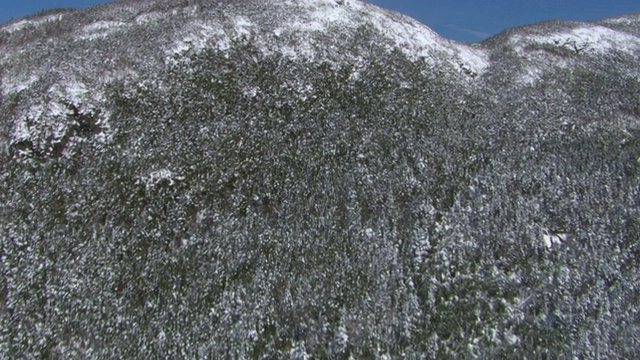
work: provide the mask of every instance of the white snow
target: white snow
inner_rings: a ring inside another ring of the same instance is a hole
[[[640,43],[638,38],[626,33],[613,30],[603,26],[587,26],[577,28],[566,34],[555,34],[550,37],[533,38],[542,43],[564,44],[569,42],[568,46],[574,46],[578,49],[583,49],[590,52],[603,53],[612,50],[620,50],[626,52],[632,53],[640,48]]]
[[[167,169],[161,169],[150,173],[145,176],[140,177],[136,183],[139,184],[144,184],[147,191],[164,181],[168,182],[169,186],[173,186],[176,181],[183,181],[185,177],[177,175],[172,171]]]
[[[388,51],[397,48],[414,60],[423,57],[432,63],[442,60],[441,55],[445,55],[456,68],[460,66],[462,71],[477,74],[482,73],[489,65],[488,55],[482,49],[444,39],[424,25],[409,17],[381,9],[359,1],[346,1],[341,5],[334,0],[315,0],[303,2],[304,11],[296,11],[306,15],[278,29],[277,33],[291,32],[298,33],[302,31],[332,33],[338,31],[345,27],[355,27],[365,23],[371,26],[389,40]],[[314,54],[305,54],[312,58]]]
[[[523,37],[519,35],[513,36],[510,40],[517,52],[523,55],[523,48],[530,44],[548,45],[575,51],[577,54],[582,52],[602,54],[612,50],[618,50],[633,54],[640,50],[640,39],[624,32],[614,30],[604,26],[596,25],[587,24],[564,32],[554,32],[547,34]]]
[[[67,116],[74,114],[68,105],[73,104],[79,111],[88,112],[94,112],[97,107],[94,102],[101,101],[101,94],[97,92],[90,93],[85,84],[74,79],[67,79],[51,86],[43,97],[26,109],[20,110],[21,115],[15,117],[23,120],[13,124],[11,142],[17,142],[25,140],[33,141],[34,145],[42,149],[48,142],[55,143],[69,134],[71,124]],[[108,121],[109,113],[103,110],[96,120],[96,124],[103,130],[95,136],[96,141],[103,143],[109,141],[112,135]]]
[[[125,23],[117,21],[100,21],[87,25],[83,28],[78,38],[91,40],[105,37],[123,27],[128,26]]]
[[[251,30],[250,29],[255,26],[247,17],[239,16],[234,19],[234,23],[236,32],[239,35],[245,35],[247,36],[251,34]]]
[[[177,35],[182,37],[176,39],[165,52],[165,60],[173,63],[175,54],[182,54],[189,51],[198,52],[205,48],[214,44],[221,50],[227,50],[230,46],[230,39],[220,24],[199,21],[195,21],[190,24]]]
[[[243,95],[247,96],[245,97],[254,98],[260,91],[260,89],[258,87],[252,86],[253,87],[248,87],[243,89]]]
[[[565,242],[568,236],[568,234],[564,233],[557,233],[545,232],[547,233],[543,234],[542,240],[543,240],[545,246],[549,249],[553,248],[555,246],[560,245]]]
[[[36,104],[30,107],[26,112],[24,117],[24,121],[19,122],[14,125],[12,140],[14,142],[25,140],[29,140],[39,144],[39,140],[50,138],[54,141],[63,137],[67,129],[67,125],[64,121],[60,121],[60,117],[67,115],[67,110],[64,105],[56,102]]]
[[[18,93],[29,88],[36,82],[39,80],[39,77],[33,74],[26,74],[26,73],[18,78],[11,78],[7,77],[3,79],[2,86],[2,94],[6,96],[13,93]]]
[[[21,20],[11,24],[4,26],[0,29],[11,33],[22,30],[31,26],[37,26],[47,22],[54,21],[58,21],[62,19],[64,15],[59,14],[57,15],[48,16],[36,19],[27,19]]]
[[[336,339],[336,341],[339,345],[340,349],[343,350],[345,349],[347,344],[348,344],[349,338],[347,331],[347,330],[344,325],[341,324],[338,328],[338,329],[335,335]]]
[[[526,66],[523,71],[518,78],[518,83],[526,85],[531,85],[535,83],[539,79],[540,79],[544,72],[544,70],[534,64],[531,66]],[[563,64],[557,64],[561,66]]]
[[[16,124],[15,125],[13,135],[13,140],[14,142],[18,142],[24,140],[30,140],[32,137],[31,130],[28,123],[24,121],[22,121]]]
[[[288,30],[313,31],[324,31],[329,25],[340,24],[344,24],[350,22],[352,19],[349,13],[346,11],[344,6],[341,6],[334,2],[322,1],[323,0],[317,1],[318,0],[305,2],[302,6],[307,8],[306,11],[299,11],[297,13],[306,15],[305,16],[289,25],[285,24],[284,27]]]
[[[304,341],[300,341],[298,342],[293,342],[290,351],[289,357],[293,360],[293,359],[298,360],[306,360],[311,359],[311,356],[306,352],[305,345]]]
[[[640,22],[640,14],[630,14],[625,16],[613,18],[606,19],[601,22],[603,23],[617,25],[632,25],[636,23]]]
[[[257,34],[253,44],[266,54],[270,54],[276,51],[292,59],[304,58],[310,60],[315,59],[319,51],[332,51],[332,46],[318,48],[316,42],[318,36],[331,36],[345,32],[345,29],[359,27],[365,24],[386,38],[381,45],[386,47],[388,51],[398,49],[414,60],[423,58],[431,63],[448,62],[462,73],[469,75],[481,74],[489,65],[488,54],[480,48],[447,40],[441,37],[424,25],[406,16],[391,12],[357,0],[350,0],[339,3],[334,0],[307,0],[303,1],[285,1],[272,5],[279,6],[286,15],[286,21],[276,22],[257,13],[251,16],[236,16],[230,19],[231,28],[224,27],[220,22],[203,20],[192,21],[174,35],[174,42],[165,49],[166,62],[175,62],[175,54],[183,54],[189,52],[198,52],[205,48],[210,47],[226,50],[230,47],[231,40],[246,38],[254,34],[253,29],[268,26],[262,23],[275,24],[269,35]]]
[[[541,48],[532,50],[531,46],[550,46],[565,49],[579,57],[585,54],[600,55],[612,51],[621,51],[636,56],[640,53],[640,38],[624,32],[614,30],[604,26],[593,24],[584,24],[578,27],[564,31],[558,31],[541,34],[513,35],[509,41],[517,55],[526,61],[524,68],[518,79],[521,84],[531,84],[539,80],[544,72],[544,66],[540,66],[542,62],[549,62],[549,55]],[[571,58],[555,57],[551,65],[556,68],[563,68],[571,65]]]
[[[147,24],[158,20],[163,18],[163,14],[156,12],[151,12],[153,13],[148,13],[142,14],[138,16],[134,19],[137,24]]]
[[[471,71],[477,74],[482,73],[485,69],[489,67],[490,63],[488,54],[484,51],[467,45],[462,44],[458,44],[455,48],[457,51],[457,56],[460,61],[462,69],[466,71]]]
[[[514,345],[518,344],[520,342],[520,338],[511,332],[509,332],[505,334],[505,337],[508,343],[513,346]]]
[[[6,31],[10,33],[21,30],[22,29],[30,25],[33,25],[33,22],[28,20],[23,20],[16,22],[2,27],[1,30]]]
[[[89,92],[85,84],[79,81],[73,80],[53,85],[48,91],[52,96],[56,96],[68,102],[74,103],[77,106],[82,105],[89,96]]]
[[[370,228],[366,228],[364,231],[366,237],[370,239],[374,237],[375,236],[375,232],[374,230]]]

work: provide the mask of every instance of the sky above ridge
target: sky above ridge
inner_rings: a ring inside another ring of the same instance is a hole
[[[640,0],[616,0],[612,1],[598,0],[369,0],[370,3],[406,14],[420,21],[442,36],[461,41],[476,42],[511,27],[539,22],[552,19],[582,21],[594,20],[629,13],[640,12]]]
[[[398,11],[417,19],[444,37],[461,41],[476,42],[510,27],[538,22],[544,20],[555,19],[585,21],[634,12],[640,12],[640,0],[617,0],[613,1],[597,0],[368,0],[373,4]],[[59,7],[71,7],[78,8],[108,2],[104,0],[0,0],[0,24],[14,18],[29,15],[44,9]]]

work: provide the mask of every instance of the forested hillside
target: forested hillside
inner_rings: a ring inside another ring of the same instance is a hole
[[[640,176],[640,19],[637,14],[591,23],[546,22],[509,30],[478,44],[461,44],[441,38],[413,20],[358,1],[307,0],[280,2],[191,1],[116,2],[80,11],[49,12],[0,26],[0,358],[157,358],[241,359],[632,358],[640,351]]]

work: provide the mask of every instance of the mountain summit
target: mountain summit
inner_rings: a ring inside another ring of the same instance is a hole
[[[632,14],[588,23],[551,21],[510,29],[475,45],[446,40],[411,18],[355,0],[232,1],[201,0],[119,1],[82,10],[53,10],[0,25],[0,271],[0,358],[328,358],[631,358],[640,351],[639,277],[640,209],[640,15]]]

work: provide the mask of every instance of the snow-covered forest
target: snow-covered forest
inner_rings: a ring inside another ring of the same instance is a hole
[[[80,11],[52,11],[0,26],[0,358],[396,359],[469,358],[633,358],[640,350],[640,96],[640,19],[637,14],[590,23],[548,22],[512,29],[476,45],[449,42],[411,19],[355,0],[305,0],[276,3],[252,1],[145,1],[121,1]]]

